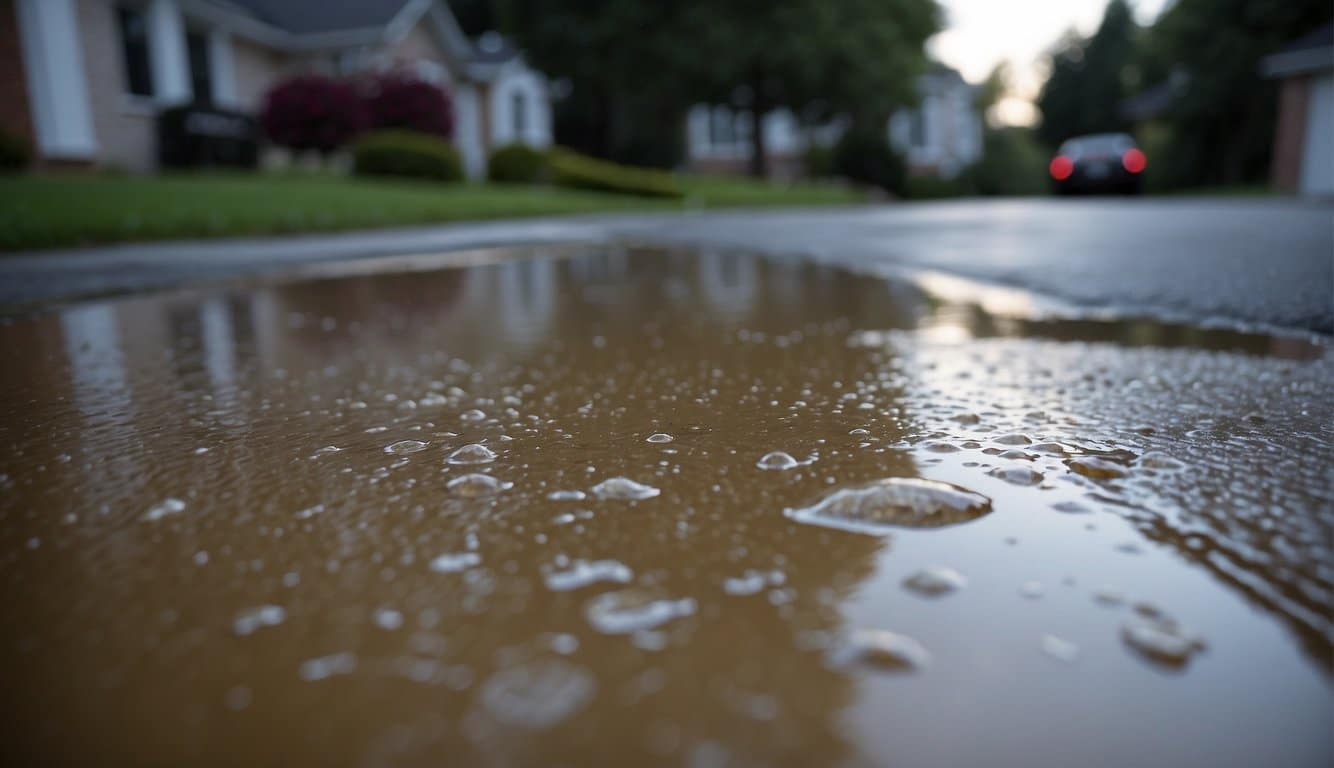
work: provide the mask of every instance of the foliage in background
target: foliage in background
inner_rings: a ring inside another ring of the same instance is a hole
[[[10,173],[24,170],[31,160],[31,150],[26,142],[19,137],[0,129],[0,173]]]
[[[344,145],[365,128],[367,121],[361,96],[352,84],[318,75],[306,75],[292,78],[278,84],[268,92],[261,113],[261,124],[267,137],[276,144],[298,151],[316,151],[326,154]]]
[[[1147,74],[1161,80],[1178,71],[1185,82],[1163,120],[1167,134],[1162,141],[1162,149],[1149,156],[1151,168],[1150,182],[1166,187],[1233,184],[1264,180],[1267,176],[1277,113],[1277,82],[1260,75],[1260,59],[1332,20],[1334,7],[1328,0],[1180,0],[1166,9],[1146,35],[1138,66]]]
[[[365,176],[392,176],[450,182],[463,180],[463,172],[460,158],[456,150],[447,142],[439,137],[407,131],[391,130],[368,134],[357,141],[353,147],[354,173]]]
[[[1107,5],[1101,24],[1091,39],[1086,40],[1072,33],[1066,36],[1051,55],[1051,71],[1036,103],[1042,114],[1037,136],[1052,149],[1069,138],[1085,134],[1124,131],[1127,126],[1120,114],[1120,103],[1131,94],[1132,84],[1137,81],[1132,70],[1138,29],[1126,0],[1111,0]]]
[[[533,184],[543,179],[546,174],[547,158],[545,152],[520,144],[511,144],[497,149],[490,154],[487,165],[487,179],[494,182]]]
[[[414,77],[391,73],[375,78],[370,84],[364,101],[370,128],[379,130],[392,129],[403,129],[448,139],[453,135],[454,120],[452,104],[448,95],[439,87]]]
[[[667,167],[681,161],[684,115],[695,102],[723,103],[759,114],[778,107],[789,107],[805,119],[822,119],[839,112],[869,124],[887,117],[894,107],[914,100],[913,80],[924,64],[923,44],[940,27],[938,8],[933,0],[793,0],[777,4],[755,0],[680,0],[670,3],[627,2],[623,0],[497,0],[502,25],[539,69],[571,88],[567,97],[558,103],[555,117],[557,141],[588,154],[623,161]],[[765,169],[762,131],[752,130],[753,171]]]
[[[885,130],[866,129],[854,124],[846,131],[833,148],[831,161],[834,174],[858,183],[877,187],[891,193],[902,194],[904,190],[905,171],[903,161],[890,145]]]
[[[551,182],[558,186],[647,197],[680,198],[684,193],[671,174],[658,170],[630,167],[592,158],[561,148],[553,148],[549,153],[548,165]]]
[[[983,150],[981,159],[968,172],[971,189],[976,195],[990,196],[1040,195],[1047,190],[1047,163],[1050,155],[1039,145],[1030,129],[1016,127],[986,128],[983,137]]]

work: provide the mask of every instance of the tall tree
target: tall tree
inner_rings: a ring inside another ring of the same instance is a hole
[[[1159,167],[1173,185],[1230,184],[1263,179],[1268,167],[1276,111],[1276,83],[1261,76],[1259,60],[1288,42],[1329,22],[1334,15],[1334,6],[1327,0],[1179,0],[1162,14],[1147,34],[1144,53],[1145,69],[1163,77],[1173,72],[1182,84],[1165,119],[1170,133]]]
[[[1072,31],[1066,34],[1050,54],[1050,73],[1037,102],[1042,115],[1039,136],[1046,143],[1055,145],[1075,135],[1125,130],[1126,125],[1119,112],[1121,102],[1126,98],[1131,65],[1134,60],[1138,28],[1126,0],[1110,0],[1098,29],[1090,39],[1084,39]]]

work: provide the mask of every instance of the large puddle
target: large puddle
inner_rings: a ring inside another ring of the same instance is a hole
[[[552,765],[1327,765],[1334,754],[1331,650],[1334,369],[1321,344],[1144,322],[1029,321],[930,296],[908,285],[790,259],[609,249],[578,253],[480,254],[496,263],[94,303],[0,325],[0,681],[0,762],[21,764]]]

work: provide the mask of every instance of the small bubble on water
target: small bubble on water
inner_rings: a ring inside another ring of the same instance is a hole
[[[1071,642],[1050,634],[1043,634],[1040,639],[1040,647],[1043,653],[1057,660],[1067,663],[1072,663],[1078,659],[1079,649],[1077,645]]]
[[[547,496],[548,499],[554,501],[580,501],[586,499],[586,495],[583,491],[577,490],[557,490],[550,492]]]
[[[429,565],[431,571],[439,573],[452,573],[464,571],[481,563],[481,556],[474,552],[465,552],[461,553],[448,553],[442,554],[432,559]]]
[[[461,476],[450,480],[447,484],[447,488],[453,495],[463,498],[480,498],[493,495],[509,488],[512,484],[500,481],[489,475],[473,473]]]
[[[478,443],[463,446],[453,451],[447,458],[447,463],[453,465],[473,465],[489,463],[495,461],[497,457],[496,453],[484,445]]]
[[[830,654],[829,660],[834,667],[839,669],[862,668],[891,673],[911,672],[923,669],[930,664],[931,654],[916,640],[908,636],[884,630],[871,629],[855,631],[847,640]]]
[[[624,477],[614,477],[600,483],[592,488],[594,495],[600,499],[609,500],[642,500],[658,496],[661,491],[657,488],[639,483]]]
[[[380,628],[387,631],[393,631],[398,629],[403,625],[404,619],[402,613],[396,610],[388,608],[378,608],[373,615],[373,621]]]
[[[357,659],[355,655],[349,652],[343,652],[310,659],[301,664],[298,671],[299,677],[305,682],[314,682],[341,675],[347,675],[355,672],[357,665]]]
[[[396,442],[384,447],[384,453],[401,455],[415,453],[424,450],[428,447],[428,443],[418,440],[409,439]]]
[[[655,433],[646,438],[646,442],[658,444],[663,444],[672,442],[674,440],[673,436],[665,433]]]
[[[242,612],[233,620],[233,632],[239,636],[247,636],[262,628],[278,626],[286,619],[286,611],[282,606],[274,605],[262,605]]]
[[[205,566],[209,561],[209,555],[207,551],[202,550],[195,553],[193,557],[193,562],[198,566]]]
[[[634,576],[630,568],[615,560],[603,560],[593,561],[575,560],[565,570],[547,572],[545,582],[548,589],[555,591],[568,591],[582,588],[600,582],[606,582],[622,584],[628,583]]]
[[[585,708],[594,696],[596,688],[594,678],[586,671],[559,659],[545,659],[505,668],[495,673],[484,682],[479,694],[479,700],[487,712],[498,721],[516,727],[534,730],[541,730],[553,727]]]
[[[865,485],[836,490],[810,506],[785,510],[784,515],[797,522],[880,536],[887,535],[893,527],[934,528],[969,522],[991,512],[991,499],[961,487],[937,481],[913,478],[888,478]]]
[[[561,655],[566,656],[573,654],[578,650],[580,644],[578,638],[571,634],[565,633],[559,633],[551,636],[548,641],[548,647],[554,652]]]
[[[1197,653],[1207,648],[1203,640],[1181,627],[1174,621],[1165,617],[1132,620],[1122,627],[1122,638],[1126,645],[1132,649],[1143,659],[1157,666],[1174,669],[1183,669]]]
[[[233,711],[240,711],[246,709],[252,701],[253,697],[252,691],[248,687],[242,686],[236,686],[229,689],[224,696],[224,701],[227,708]]]
[[[966,578],[957,571],[948,567],[935,566],[922,569],[913,574],[902,583],[905,588],[921,596],[928,597],[939,597],[964,588],[967,584]]]
[[[142,518],[146,521],[157,521],[169,516],[175,515],[183,512],[186,508],[185,502],[176,498],[168,498],[163,501],[155,505],[148,510]]]
[[[591,599],[585,606],[585,617],[594,628],[605,634],[629,634],[657,627],[675,619],[692,615],[698,606],[692,598],[666,599],[652,591],[637,589],[624,589],[603,594]]]
[[[756,465],[759,469],[773,471],[781,471],[790,470],[799,466],[799,462],[788,453],[780,451],[773,451],[765,455],[757,461]]]
[[[1084,505],[1074,501],[1063,501],[1052,505],[1053,510],[1066,514],[1089,514],[1093,510]]]
[[[460,414],[460,420],[467,422],[476,422],[484,420],[487,418],[486,413],[479,409],[470,409]]]
[[[1026,486],[1032,486],[1041,483],[1044,478],[1043,474],[1028,467],[1020,466],[996,468],[987,473],[1013,485]]]

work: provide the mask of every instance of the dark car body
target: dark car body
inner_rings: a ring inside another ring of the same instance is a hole
[[[1142,190],[1146,158],[1130,135],[1122,133],[1111,133],[1077,137],[1064,142],[1048,166],[1053,190],[1056,194],[1082,194],[1105,193],[1137,194]]]

